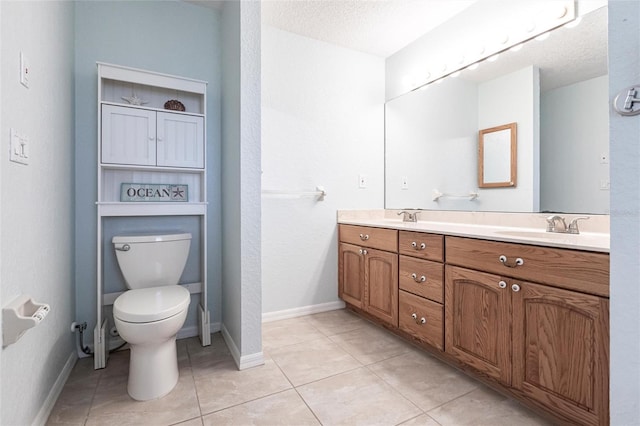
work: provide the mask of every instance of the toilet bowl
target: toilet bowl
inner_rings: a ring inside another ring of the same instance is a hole
[[[177,384],[179,377],[176,350],[176,335],[183,325],[186,318],[191,295],[188,290],[177,284],[185,266],[189,251],[191,234],[172,234],[170,235],[120,236],[112,238],[118,262],[127,286],[130,290],[126,291],[115,300],[113,307],[114,322],[119,334],[130,346],[130,362],[127,391],[133,399],[144,401],[159,398],[169,393]]]

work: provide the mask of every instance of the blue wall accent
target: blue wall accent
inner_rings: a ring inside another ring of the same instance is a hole
[[[220,150],[221,48],[219,11],[179,1],[76,1],[75,14],[76,35],[75,40],[75,90],[76,144],[75,149],[76,205],[76,262],[75,266],[76,286],[76,320],[87,322],[91,330],[95,326],[96,308],[96,237],[97,163],[97,61],[110,63],[208,81],[207,102],[207,153],[208,241],[208,299],[212,322],[221,322],[221,287]],[[119,226],[126,227],[126,219],[119,219]],[[175,220],[178,228],[181,218]],[[138,224],[130,218],[130,224]],[[177,228],[169,226],[169,231]],[[189,327],[195,324],[185,323]]]

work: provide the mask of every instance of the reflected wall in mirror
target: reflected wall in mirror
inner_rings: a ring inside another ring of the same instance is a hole
[[[464,69],[457,78],[450,77],[388,101],[385,106],[385,207],[389,209],[413,208],[451,210],[533,212],[544,211],[602,214],[609,213],[608,193],[609,165],[600,160],[603,155],[608,158],[608,145],[607,7],[583,15],[581,24],[574,28],[561,27],[553,31],[545,41],[531,40],[518,51],[504,51],[496,62],[482,61],[475,70]],[[480,129],[495,127],[510,122],[517,122],[517,187],[483,187],[478,184],[478,133]],[[479,193],[478,199],[443,197],[434,201],[432,196],[435,189],[448,194]]]
[[[478,187],[483,188],[514,187],[517,183],[517,122],[480,130],[479,132],[478,147]]]

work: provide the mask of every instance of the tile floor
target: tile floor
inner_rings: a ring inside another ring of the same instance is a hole
[[[548,423],[514,401],[500,395],[372,324],[345,310],[340,310],[263,324],[263,341],[266,365],[238,372],[220,333],[212,334],[212,346],[202,348],[195,337],[177,341],[180,375],[178,386],[167,396],[155,401],[135,402],[127,396],[128,350],[112,354],[106,369],[93,371],[92,358],[78,360],[48,420],[48,425],[182,425],[187,426],[228,425],[443,425],[544,425]]]

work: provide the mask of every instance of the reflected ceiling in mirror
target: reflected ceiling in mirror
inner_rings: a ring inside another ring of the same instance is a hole
[[[600,162],[601,155],[608,153],[607,8],[601,8],[582,17],[580,24],[573,28],[561,27],[551,32],[546,40],[532,40],[515,49],[502,52],[496,62],[482,61],[477,66],[464,68],[456,78],[449,77],[388,101],[385,108],[385,208],[410,208],[480,211],[551,211],[602,214],[608,213],[608,189],[609,173],[608,165]],[[516,188],[477,188],[477,174],[478,130],[511,122],[518,122],[518,184]],[[454,195],[478,192],[476,200]],[[453,195],[434,200],[434,192]]]

